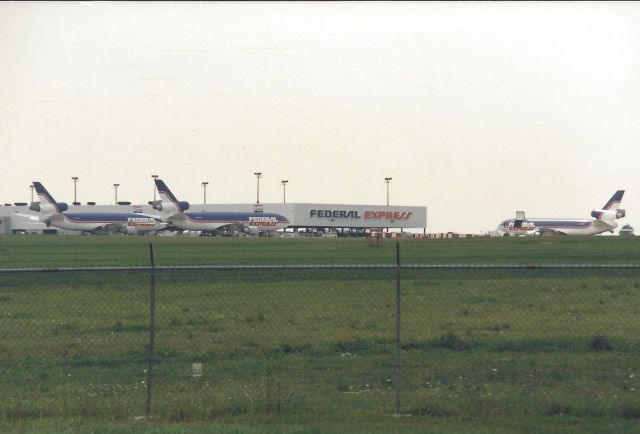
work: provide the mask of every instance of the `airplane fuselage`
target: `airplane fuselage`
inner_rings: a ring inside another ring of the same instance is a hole
[[[242,212],[195,212],[179,214],[168,219],[168,223],[181,229],[187,230],[213,231],[224,226],[237,226],[256,230],[260,232],[270,232],[285,228],[289,225],[289,221],[284,217],[278,214],[270,213]]]
[[[509,219],[502,222],[497,228],[498,232],[506,236],[513,235],[545,235],[549,234],[564,235],[594,235],[609,231],[613,231],[618,225],[616,220],[625,217],[625,210],[619,208],[625,191],[623,190],[617,190],[605,204],[601,209],[593,210],[590,215],[595,219],[572,219],[550,218],[525,218],[525,211],[516,211],[516,218]]]
[[[617,227],[617,223],[613,220],[610,224],[600,220],[588,219],[562,219],[540,218],[532,218],[519,221],[512,219],[503,221],[497,229],[505,235],[539,235],[550,234],[573,235],[594,235],[612,230]]]
[[[153,208],[162,212],[163,220],[171,225],[183,230],[214,232],[242,232],[250,234],[259,234],[265,232],[273,232],[277,230],[286,228],[289,224],[288,219],[280,214],[260,212],[186,212],[189,208],[189,203],[185,201],[179,201],[162,180],[156,179],[155,183],[161,198],[160,203],[155,203]]]
[[[136,213],[60,213],[41,220],[57,228],[75,231],[90,232],[105,228],[104,232],[141,232],[156,231],[164,229],[166,225],[162,220],[154,216]]]

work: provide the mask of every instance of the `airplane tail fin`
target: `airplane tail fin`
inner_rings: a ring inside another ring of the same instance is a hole
[[[56,204],[56,201],[46,189],[43,185],[42,183],[34,181],[33,185],[39,198],[41,203],[49,204],[54,205]]]
[[[157,209],[170,213],[178,213],[186,211],[189,207],[189,203],[185,201],[179,201],[170,190],[165,183],[165,182],[159,179],[155,179],[155,183],[158,191],[161,198],[161,203],[153,206]]]
[[[602,209],[605,210],[617,210],[619,207],[624,194],[625,190],[618,190],[609,200],[603,207]]]
[[[52,196],[40,182],[34,181],[33,184],[39,199],[40,203],[36,204],[32,204],[33,210],[40,212],[44,212],[52,214],[58,212],[56,213],[61,213],[68,209],[68,205],[63,202],[56,202]]]
[[[618,190],[613,195],[605,204],[602,209],[592,211],[591,216],[595,218],[599,221],[603,221],[609,225],[615,227],[617,226],[616,219],[623,218],[626,214],[625,210],[619,208],[624,194],[625,190]]]

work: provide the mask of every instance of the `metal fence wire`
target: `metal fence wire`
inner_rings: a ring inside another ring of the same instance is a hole
[[[508,417],[514,413],[540,416],[560,414],[603,415],[640,418],[636,387],[640,369],[640,270],[638,266],[426,266],[397,264],[386,266],[277,266],[114,268],[0,270],[0,420],[78,416],[123,419],[147,415],[164,420],[204,420],[240,414],[324,414],[331,415],[399,413],[484,418]]]

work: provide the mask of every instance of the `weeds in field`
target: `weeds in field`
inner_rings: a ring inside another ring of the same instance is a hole
[[[401,385],[402,411],[432,421],[476,420],[501,429],[511,421],[580,424],[581,417],[628,428],[640,420],[635,387],[638,365],[637,278],[633,273],[580,275],[555,272],[543,275],[534,271],[455,272],[402,270]],[[352,270],[330,272],[297,270],[289,275],[283,271],[245,274],[239,272],[217,273],[178,272],[159,276],[158,316],[153,417],[158,421],[185,422],[268,417],[306,419],[315,414],[331,420],[393,413],[395,352],[395,288],[389,270],[357,273]],[[16,421],[84,417],[123,421],[144,413],[148,335],[148,281],[105,273],[96,282],[87,276],[53,277],[47,288],[35,280],[2,285],[0,304],[0,421]],[[197,378],[191,376],[194,361],[204,364],[204,376]]]

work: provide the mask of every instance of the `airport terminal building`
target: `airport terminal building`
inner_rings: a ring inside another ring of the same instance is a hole
[[[427,221],[427,208],[411,206],[359,205],[337,204],[296,203],[272,203],[268,204],[191,204],[188,213],[206,212],[242,212],[261,211],[280,214],[286,217],[290,223],[285,232],[291,234],[334,234],[338,236],[356,236],[379,230],[414,230],[426,231]],[[50,227],[27,216],[38,216],[38,214],[29,210],[28,204],[4,204],[0,209],[0,234],[25,233],[75,234],[79,233]],[[97,213],[114,212],[128,212],[158,215],[160,213],[147,204],[141,205],[122,204],[120,205],[70,205],[67,212],[93,212]]]

